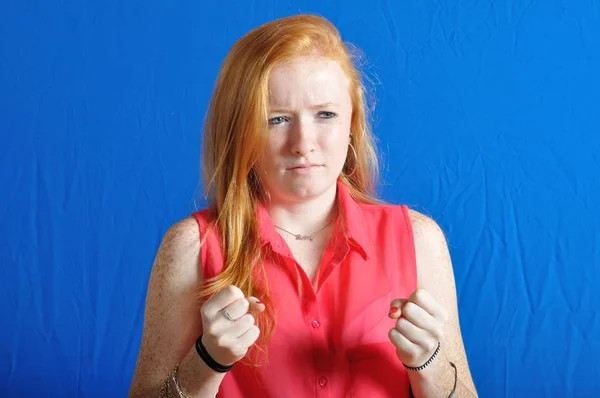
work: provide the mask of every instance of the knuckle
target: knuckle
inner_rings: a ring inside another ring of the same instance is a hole
[[[417,301],[421,301],[424,297],[426,293],[425,292],[423,289],[417,289],[414,293],[414,297]]]
[[[439,325],[439,324],[433,329],[433,333],[438,339],[442,337],[443,335],[443,325]]]
[[[410,346],[410,353],[413,358],[414,359],[418,359],[422,356],[423,350],[424,349],[420,346],[416,344],[414,344]]]
[[[208,301],[202,305],[200,311],[200,313],[203,318],[207,318],[208,316]]]
[[[231,285],[227,285],[223,290],[224,290],[224,293],[228,294],[226,295],[231,295],[235,294],[235,286]]]
[[[227,345],[227,338],[226,340],[225,336],[222,335],[220,336],[216,336],[215,341],[216,339],[216,345],[221,348],[225,348]]]
[[[248,350],[248,349],[239,345],[235,345],[237,346],[232,349],[232,354],[237,357],[241,357],[245,356]]]
[[[420,352],[417,352],[419,351],[413,349],[410,353],[411,362],[415,364],[416,365],[420,365],[420,363],[417,363],[420,358]]]
[[[244,312],[247,312],[249,310],[250,306],[250,304],[248,300],[244,298],[245,299],[241,299],[240,302]]]
[[[436,342],[433,340],[427,340],[426,345],[426,349],[428,352],[432,352],[437,346],[437,342]]]
[[[396,323],[396,328],[400,330],[403,330],[405,326],[405,322],[406,322],[405,318],[401,318],[403,317],[399,318],[397,322]]]
[[[401,352],[406,356],[409,361],[409,362],[413,363],[418,356],[416,351],[415,348],[411,347],[407,347],[401,350]]]
[[[404,305],[403,310],[404,313],[412,314],[416,308],[416,304],[411,301],[409,301]]]
[[[249,315],[245,315],[241,317],[236,321],[237,328],[238,327],[244,331],[247,331],[252,325],[252,323],[248,316]]]
[[[215,329],[212,325],[208,325],[204,330],[204,335],[212,340],[214,340],[218,338]]]
[[[244,296],[243,292],[236,286],[234,285],[230,285],[226,288],[228,289],[228,293],[232,294],[231,295],[243,298]]]
[[[260,329],[255,325],[251,327],[248,333],[251,338],[251,344],[253,344],[259,338],[260,334]]]

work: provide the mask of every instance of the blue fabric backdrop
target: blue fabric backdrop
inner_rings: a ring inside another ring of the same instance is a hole
[[[595,396],[600,395],[600,293],[600,226],[600,3],[590,0],[568,0],[304,1],[175,2],[159,1],[21,1],[3,1],[0,8],[0,225],[0,310],[4,326],[0,328],[0,397],[101,397],[126,395],[139,346],[148,276],[160,239],[169,226],[202,205],[198,189],[200,128],[219,66],[232,43],[249,30],[271,19],[303,12],[319,13],[334,22],[347,40],[364,49],[377,98],[375,124],[384,162],[381,195],[390,202],[405,203],[432,216],[446,230],[454,263],[463,334],[475,382],[482,397]]]

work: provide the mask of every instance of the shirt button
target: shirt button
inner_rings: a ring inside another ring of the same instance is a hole
[[[320,323],[316,320],[314,320],[311,322],[311,326],[315,329],[316,329],[320,327]]]
[[[328,381],[327,378],[323,377],[321,377],[318,382],[321,388],[325,388],[326,385]]]

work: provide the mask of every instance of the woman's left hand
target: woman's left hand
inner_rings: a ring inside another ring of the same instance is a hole
[[[388,316],[393,319],[397,319],[395,327],[390,330],[389,335],[390,340],[396,348],[397,356],[406,366],[415,367],[421,366],[432,356],[443,337],[445,325],[448,319],[447,312],[432,295],[422,289],[418,289],[407,299],[397,299],[392,301],[390,311]]]

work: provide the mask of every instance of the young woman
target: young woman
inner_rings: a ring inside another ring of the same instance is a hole
[[[364,89],[351,49],[345,45],[335,27],[322,17],[300,15],[273,21],[248,33],[233,46],[221,69],[206,120],[203,157],[209,207],[173,225],[165,235],[153,266],[147,296],[142,343],[129,396],[134,397],[176,396],[187,397],[410,397],[476,396],[461,336],[452,266],[443,233],[433,220],[402,205],[385,204],[373,197],[378,168],[376,154],[367,121]]]

